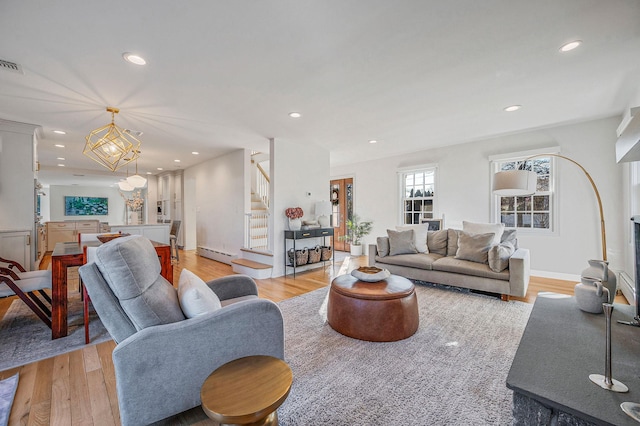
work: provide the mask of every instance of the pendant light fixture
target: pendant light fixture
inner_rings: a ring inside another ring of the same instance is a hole
[[[106,110],[112,114],[112,120],[110,124],[91,131],[86,138],[86,143],[83,154],[114,172],[121,167],[138,158],[140,146],[141,142],[128,132],[114,124],[114,115],[119,112],[119,108],[107,107]]]
[[[138,167],[138,159],[140,152],[141,151],[134,151],[134,152],[136,156],[136,170],[135,175],[134,175],[127,177],[126,182],[131,186],[134,188],[142,188],[146,185],[147,181],[147,179],[139,175],[137,167]]]

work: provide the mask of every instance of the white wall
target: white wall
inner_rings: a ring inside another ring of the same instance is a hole
[[[288,228],[288,221],[285,215],[286,208],[293,207],[301,207],[305,213],[303,219],[316,219],[314,210],[315,202],[329,199],[329,152],[319,147],[305,143],[294,142],[282,140],[271,140],[271,157],[270,168],[271,174],[271,216],[273,223],[274,264],[273,276],[280,276],[284,274],[284,245],[283,234]]]
[[[185,249],[192,249],[198,246],[203,246],[232,254],[239,254],[244,237],[245,187],[244,177],[245,173],[244,150],[238,150],[228,154],[185,169],[184,173],[185,187]],[[193,240],[194,214],[195,212],[195,245]]]
[[[386,234],[386,230],[400,224],[397,170],[401,168],[434,163],[438,165],[436,196],[437,204],[436,217],[445,216],[445,227],[460,228],[463,220],[485,222],[490,220],[490,184],[491,174],[488,156],[555,146],[561,146],[561,154],[573,159],[584,166],[597,184],[603,201],[607,231],[608,258],[612,269],[619,270],[623,262],[623,226],[620,212],[623,206],[621,185],[623,168],[615,162],[615,131],[622,117],[614,117],[584,123],[562,126],[403,155],[385,159],[331,168],[331,177],[353,175],[355,188],[355,211],[363,217],[374,219],[374,231],[365,240],[366,244],[375,243],[375,238]],[[557,233],[551,236],[519,235],[519,245],[531,249],[531,268],[539,275],[557,276],[570,275],[574,277],[587,267],[587,259],[602,258],[601,252],[598,211],[594,193],[584,174],[572,163],[559,159],[557,163],[558,222]]]
[[[22,123],[0,120],[0,229],[12,229],[33,230],[35,221],[34,165],[34,134],[36,126]]]
[[[42,197],[43,200],[48,198],[50,211],[50,221],[78,220],[98,220],[102,222],[107,222],[112,225],[121,225],[125,224],[125,203],[117,188],[105,187],[71,186],[61,186],[51,185],[49,189],[47,197]],[[65,216],[64,196],[108,197],[109,215],[83,216]]]

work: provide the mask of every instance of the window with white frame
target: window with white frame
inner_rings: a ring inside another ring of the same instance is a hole
[[[495,206],[496,221],[504,223],[506,227],[515,228],[523,230],[544,230],[549,231],[554,229],[554,191],[553,178],[555,169],[553,156],[542,156],[531,158],[524,157],[501,160],[494,160],[494,172],[513,170],[534,170],[537,174],[536,192],[532,195],[526,196],[494,196],[497,200]]]
[[[401,173],[402,197],[402,218],[404,224],[420,224],[424,220],[433,219],[435,208],[435,177],[436,167],[431,167],[418,170],[406,171]]]

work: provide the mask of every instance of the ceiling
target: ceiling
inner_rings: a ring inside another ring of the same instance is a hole
[[[267,151],[269,137],[327,148],[334,166],[565,123],[621,115],[638,92],[640,69],[640,2],[636,0],[460,0],[442,1],[420,0],[191,0],[184,2],[161,0],[115,0],[105,3],[76,0],[3,0],[0,4],[0,59],[21,64],[23,74],[0,70],[0,118],[41,125],[43,130],[38,149],[43,184],[114,184],[114,175],[81,154],[88,132],[111,121],[106,106],[121,108],[114,121],[121,127],[143,132],[139,172],[159,173],[158,167],[168,170],[187,167],[238,148]],[[148,61],[144,67],[123,61],[123,52],[136,52]],[[578,49],[560,54],[559,46],[577,38],[584,42]],[[515,104],[523,105],[519,111],[507,113],[502,108]],[[288,113],[298,110],[303,116],[293,120]],[[67,131],[59,136],[53,130]]]

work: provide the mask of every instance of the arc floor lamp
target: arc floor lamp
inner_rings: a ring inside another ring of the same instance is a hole
[[[528,196],[536,193],[537,177],[537,173],[532,170],[524,170],[524,164],[529,160],[542,157],[557,157],[568,161],[576,165],[585,174],[593,189],[597,200],[599,212],[600,220],[602,255],[602,260],[607,261],[606,236],[603,208],[601,198],[597,187],[591,176],[584,167],[574,160],[563,155],[550,153],[538,154],[527,158],[523,161],[522,170],[516,170],[500,171],[494,174],[493,185],[493,191],[496,195],[505,196]]]

